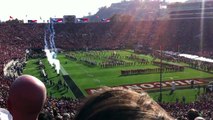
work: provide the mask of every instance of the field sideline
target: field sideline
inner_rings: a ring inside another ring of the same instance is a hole
[[[65,54],[59,54],[57,58],[59,59],[61,64],[66,72],[68,73],[70,77],[85,96],[88,96],[86,89],[94,88],[98,88],[104,86],[119,86],[123,85],[143,83],[154,82],[158,82],[160,77],[159,73],[151,74],[143,74],[137,75],[121,76],[121,70],[138,69],[155,68],[159,67],[152,64],[139,64],[127,66],[118,66],[106,68],[99,67],[99,63],[107,61],[106,57],[107,58],[116,52],[120,56],[122,56],[117,59],[127,62],[134,62],[134,60],[129,60],[124,56],[129,56],[132,54],[137,56],[148,61],[152,61],[154,59],[148,55],[142,55],[136,54],[129,50],[125,51],[120,50],[118,51],[99,51],[97,52],[93,51],[85,53],[86,52],[73,52],[65,53],[75,56],[78,60],[73,60],[65,56]],[[208,78],[213,77],[213,74],[208,73],[200,71],[185,67],[184,72],[179,72],[163,73],[162,81],[166,81],[181,80],[185,79]],[[168,96],[168,91],[163,92],[164,101],[170,102],[174,102],[176,98],[182,99],[181,98],[183,95],[186,96],[187,103],[188,102],[194,101],[197,93],[197,89],[188,89],[184,90],[177,90],[173,96]],[[62,89],[58,92],[54,87],[48,86],[48,93],[54,95],[52,96],[58,97],[65,96],[75,98],[72,92],[73,91]],[[39,71],[34,68],[37,68],[35,62],[38,60],[33,59],[29,60],[25,70],[24,71],[25,74],[31,74],[36,76],[40,78]],[[58,80],[64,78],[61,76],[57,77],[56,74],[52,68],[50,68],[46,59],[42,59],[47,69],[49,78],[57,84]],[[93,66],[85,64],[84,62],[80,61],[80,59],[86,59],[97,62],[97,65]],[[159,92],[151,93],[150,94],[155,100],[157,99]],[[182,63],[174,63],[177,64],[187,66],[186,64]],[[200,94],[204,91],[201,89]],[[103,56],[98,58],[97,56]]]

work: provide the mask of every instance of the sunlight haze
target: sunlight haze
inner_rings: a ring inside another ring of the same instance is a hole
[[[38,0],[34,1],[30,0],[0,0],[1,4],[0,5],[0,20],[4,21],[9,19],[9,16],[12,16],[13,18],[24,19],[38,19],[41,17],[44,21],[44,19],[48,19],[50,17],[63,17],[63,15],[76,15],[76,17],[81,17],[86,16],[89,14],[87,13],[95,14],[98,10],[98,8],[105,6],[109,7],[112,3],[117,3],[122,1],[124,0],[74,0],[62,0],[58,1],[54,0]],[[169,2],[182,2],[186,0],[184,0],[166,0]]]

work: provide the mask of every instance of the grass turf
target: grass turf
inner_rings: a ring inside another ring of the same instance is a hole
[[[159,73],[153,74],[136,75],[126,76],[121,76],[120,74],[120,70],[134,69],[149,68],[154,68],[158,67],[151,64],[145,65],[127,66],[123,66],[110,68],[92,67],[85,65],[78,61],[73,61],[63,55],[60,55],[58,56],[61,62],[61,64],[66,70],[74,81],[86,96],[87,94],[85,91],[86,88],[94,88],[102,86],[117,86],[127,84],[151,82],[159,81]],[[163,75],[163,81],[168,80],[178,80],[182,79],[201,78],[206,78],[213,77],[213,75],[208,73],[196,70],[189,68],[185,68],[185,72],[165,73]],[[132,52],[124,51],[119,51],[120,53],[124,55],[128,55],[132,54]],[[77,56],[82,56],[83,52],[79,52],[75,54],[82,54]],[[151,59],[149,55],[144,57],[147,58]],[[113,51],[109,51],[108,55],[111,52]],[[64,63],[67,62],[67,64]]]
[[[154,82],[159,81],[159,77],[160,77],[159,73],[153,74],[135,75],[125,76],[121,76],[120,70],[136,69],[153,68],[159,68],[151,64],[143,65],[138,64],[134,66],[120,66],[109,68],[103,68],[96,66],[91,67],[79,61],[75,61],[65,57],[65,54],[58,54],[58,58],[61,64],[66,71],[83,93],[86,97],[87,95],[85,89],[90,88],[95,88],[103,86],[117,86],[122,85],[139,83]],[[213,77],[213,74],[211,74],[186,67],[184,72],[166,73],[163,74],[163,81],[170,80],[190,79],[195,78],[206,78]],[[113,51],[96,51],[86,52],[79,51],[77,52],[69,52],[69,54],[74,54],[78,59],[83,58],[87,58],[96,62],[99,63],[106,61],[106,57],[112,55]],[[168,96],[168,91],[163,92],[164,101],[170,101],[174,102],[177,97],[179,98],[183,96],[183,94],[187,96],[186,101],[189,102],[194,100],[195,92],[194,90],[177,90],[173,96]],[[28,63],[24,73],[33,75],[39,78],[39,72],[36,68],[36,65],[33,63],[38,60],[30,60]],[[129,55],[134,54],[131,50],[124,51],[120,50],[115,52],[121,56],[120,60],[129,62],[133,62],[135,60],[129,60],[124,57]],[[43,59],[45,65],[48,69],[48,73],[50,77],[56,84],[59,78],[55,77],[56,73],[52,70],[46,60]],[[52,91],[53,95],[57,97],[61,97],[63,95],[52,86],[47,86],[48,92]],[[147,55],[135,54],[140,58],[150,61],[154,59],[151,56]],[[149,94],[156,100],[159,94],[158,92]],[[66,92],[68,93],[64,93],[65,96],[74,97],[71,91]],[[177,64],[184,65],[186,64],[180,63],[174,63]],[[101,55],[103,57],[97,57]]]
[[[70,89],[67,90],[65,87],[62,87],[59,89],[58,90],[56,86],[59,80],[63,80],[61,81],[64,82],[63,77],[59,76],[57,76],[56,72],[55,74],[55,70],[51,68],[51,67],[46,59],[41,59],[46,68],[46,71],[48,75],[49,80],[51,80],[54,84],[55,85],[51,85],[46,83],[45,86],[46,86],[48,95],[52,95],[50,96],[57,98],[66,97],[75,98],[75,97]],[[38,78],[44,82],[43,78],[40,75],[40,73],[37,62],[38,62],[39,59],[32,59],[28,61],[23,73],[26,74],[32,75]]]
[[[184,96],[186,98],[185,101],[187,103],[189,103],[196,100],[199,94],[202,94],[204,92],[202,87],[201,89],[200,87],[200,93],[199,90],[196,88],[192,88],[194,89],[187,89],[177,90],[171,95],[169,95],[170,91],[163,91],[162,94],[162,102],[172,102],[172,103],[176,102],[176,98],[178,98],[179,102],[182,102],[182,97]],[[160,93],[158,92],[154,92],[156,93],[149,93],[150,96],[156,101],[157,101]]]

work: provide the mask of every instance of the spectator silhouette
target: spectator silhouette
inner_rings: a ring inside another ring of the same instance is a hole
[[[187,116],[188,120],[193,120],[197,117],[199,117],[199,115],[198,111],[194,109],[190,109],[187,113]]]
[[[83,106],[80,110],[78,114],[76,116],[75,120],[137,120],[141,119],[152,120],[173,120],[173,118],[168,115],[165,110],[160,107],[148,94],[144,92],[140,94],[136,92],[128,90],[118,89],[111,89],[90,98],[88,100]]]
[[[39,113],[43,107],[44,104],[46,100],[46,88],[44,84],[38,79],[35,77],[28,75],[25,75],[18,77],[13,83],[11,87],[10,86],[8,101],[8,109],[12,115],[13,116],[13,120],[37,120]]]

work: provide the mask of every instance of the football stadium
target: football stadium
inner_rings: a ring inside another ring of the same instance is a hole
[[[134,120],[135,117],[129,118],[133,113],[139,119],[149,119],[145,117],[140,118],[136,111],[132,113],[118,112],[128,108],[119,109],[121,103],[128,99],[128,92],[116,96],[118,103],[114,101],[113,95],[106,94],[105,99],[102,93],[108,90],[134,91],[134,94],[142,95],[146,92],[150,98],[158,106],[162,106],[156,111],[165,111],[171,119],[184,120],[213,120],[213,44],[212,40],[213,36],[213,1],[198,0],[198,1],[189,0],[185,2],[180,2],[172,3],[164,1],[148,1],[130,0],[117,3],[112,3],[110,7],[100,8],[98,12],[93,15],[89,15],[78,19],[75,15],[66,15],[60,18],[54,17],[50,17],[47,21],[41,20],[29,19],[26,21],[15,19],[10,15],[9,20],[0,22],[0,85],[0,119],[7,120],[35,120],[29,117],[24,119],[24,116],[34,116],[34,112],[38,105],[39,88],[35,88],[25,83],[21,87],[22,81],[29,79],[27,75],[34,76],[33,79],[39,80],[40,87],[44,84],[46,91],[44,94],[44,101],[34,118],[40,120],[94,120]],[[154,120],[165,119],[169,119],[163,116]],[[132,103],[133,96],[126,104]],[[109,14],[114,9],[118,13]],[[153,108],[149,106],[142,106],[148,109]],[[29,97],[33,100],[31,102],[27,101]],[[106,108],[113,105],[120,104],[114,107]],[[141,11],[144,13],[133,12],[135,11]],[[118,117],[123,115],[127,118]],[[101,99],[106,100],[100,103]],[[144,108],[139,108],[143,112]],[[154,115],[161,114],[155,112]],[[113,98],[107,98],[108,95]],[[21,113],[22,110],[26,112]],[[22,118],[18,115],[21,114]]]

